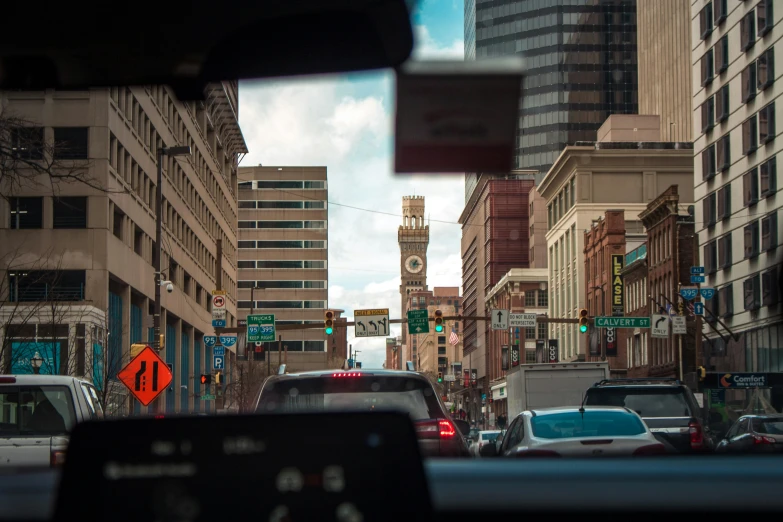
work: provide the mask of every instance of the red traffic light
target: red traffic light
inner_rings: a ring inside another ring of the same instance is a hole
[[[200,380],[201,384],[210,384],[212,380],[212,376],[210,375],[203,374],[200,376]]]

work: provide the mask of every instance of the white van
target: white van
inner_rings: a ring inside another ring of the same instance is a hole
[[[103,411],[99,401],[97,391],[91,383],[74,377],[42,375],[0,375],[0,467],[37,466],[58,466],[64,462],[70,431],[77,422],[103,418]]]

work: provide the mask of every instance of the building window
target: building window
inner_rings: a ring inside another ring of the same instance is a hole
[[[761,305],[761,293],[760,284],[761,282],[759,274],[757,274],[743,281],[744,309],[749,311],[758,309]]]
[[[772,0],[762,0],[757,4],[756,9],[758,36],[760,38],[767,34],[771,29],[774,23],[773,13]]]
[[[44,128],[36,126],[20,126],[11,128],[10,144],[12,155],[17,158],[28,160],[39,160],[43,159],[44,143]]]
[[[716,73],[720,74],[728,68],[729,60],[729,51],[728,36],[726,35],[720,39],[717,45],[716,44],[715,65]]]
[[[756,257],[759,253],[759,221],[755,221],[744,227],[744,258],[748,259]]]
[[[703,201],[703,209],[704,223],[705,227],[712,227],[716,222],[717,213],[716,208],[716,193],[714,192],[705,197]],[[657,247],[651,249],[651,256],[656,263]]]
[[[776,157],[773,157],[759,166],[759,197],[768,197],[776,192]]]
[[[525,328],[525,339],[528,339],[532,340],[536,338],[536,328],[534,327],[527,327],[529,328]]]
[[[715,49],[711,48],[702,56],[701,61],[701,84],[704,86],[710,84],[714,78],[714,50]]]
[[[776,248],[777,244],[778,229],[777,225],[778,217],[777,211],[775,211],[761,219],[761,251],[766,252],[775,248]]]
[[[719,309],[722,317],[727,317],[734,314],[733,297],[733,284],[729,282],[729,284],[719,289],[718,292]]]
[[[704,8],[700,11],[699,15],[700,31],[700,36],[702,40],[706,38],[713,31],[714,25],[714,21],[713,6],[711,2],[706,4]]]
[[[731,185],[727,184],[718,191],[717,196],[717,219],[721,220],[729,218],[731,214]]]
[[[746,51],[752,47],[755,43],[756,37],[756,18],[755,14],[752,10],[744,16],[740,22],[740,33],[741,47],[742,51]]]
[[[39,197],[15,197],[10,199],[10,229],[38,229],[42,228],[42,214],[43,198]]]
[[[255,229],[256,227],[256,221],[238,221],[238,228],[241,229]]]
[[[715,144],[710,144],[702,153],[702,168],[703,180],[708,180],[713,178],[716,173],[716,169]]]
[[[705,132],[713,128],[714,124],[715,114],[715,97],[711,97],[703,103],[701,107],[701,115],[702,131]]]
[[[748,119],[744,121],[742,125],[743,147],[743,154],[747,155],[758,149],[758,128],[757,115],[753,115]]]
[[[525,292],[525,306],[528,307],[535,307],[536,305],[536,292],[532,290],[529,290]]]
[[[87,197],[53,197],[53,229],[82,229],[87,227]]]
[[[743,176],[743,201],[745,208],[757,204],[759,197],[759,185],[758,168],[753,168]]]
[[[539,322],[537,325],[538,333],[537,338],[540,339],[545,339],[547,334],[547,323]]]
[[[778,280],[778,268],[774,268],[767,271],[762,274],[762,306],[774,306],[778,304],[779,300],[779,292],[780,290]]]
[[[718,26],[725,20],[727,16],[728,6],[728,0],[714,0],[713,4],[714,18],[714,25]]]
[[[89,127],[54,127],[54,150],[53,155],[54,159],[88,159],[88,148]]]
[[[755,61],[746,67],[741,73],[741,94],[742,102],[746,103],[756,96],[757,88],[757,65]]]
[[[765,144],[773,140],[775,136],[775,103],[773,102],[759,110],[758,117],[759,140],[760,144]]]
[[[727,134],[720,138],[717,144],[717,171],[722,172],[728,169],[730,165],[730,134]]]
[[[718,239],[718,268],[723,269],[730,267],[732,263],[732,258],[731,247],[732,249],[731,233],[729,233]]]
[[[760,56],[756,62],[756,67],[757,87],[758,91],[763,91],[774,82],[774,48],[770,47]]]
[[[546,290],[539,290],[537,294],[538,303],[538,307],[547,307],[548,305],[548,291]]]
[[[445,344],[446,342],[446,336],[438,336],[437,339],[438,344]]]
[[[725,84],[715,95],[716,122],[722,122],[728,118],[729,112],[729,84]]]
[[[237,267],[240,269],[254,269],[255,267],[255,261],[243,261],[241,260],[237,262]]]
[[[9,302],[62,301],[83,301],[86,276],[86,270],[63,270],[61,271],[33,271],[25,272],[15,271],[9,272]]]

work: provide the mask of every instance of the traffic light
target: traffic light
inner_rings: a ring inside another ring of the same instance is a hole
[[[333,335],[333,323],[334,313],[330,310],[326,310],[324,313],[325,320],[324,321],[324,326],[326,335]]]
[[[443,374],[442,372],[438,372],[437,379],[438,379],[438,383],[442,383],[443,381]]]
[[[209,385],[212,381],[212,376],[208,374],[203,374],[200,376],[200,380],[201,384]]]
[[[222,382],[222,372],[216,372],[214,378],[215,385],[216,384],[221,384]]]
[[[435,326],[435,331],[439,333],[443,332],[444,328],[443,323],[443,314],[441,310],[437,310],[434,312],[435,316],[435,320],[434,318]]]
[[[698,372],[699,380],[701,381],[705,380],[706,376],[706,368],[702,366],[701,366],[699,367],[698,368]]]
[[[587,333],[588,329],[588,313],[587,309],[580,309],[579,314],[579,329],[581,333]]]

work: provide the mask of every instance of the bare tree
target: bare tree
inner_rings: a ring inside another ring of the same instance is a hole
[[[225,388],[224,403],[224,409],[236,408],[241,413],[252,412],[254,406],[262,385],[267,376],[266,363],[262,361],[257,361],[250,360],[246,361],[237,361],[233,367],[232,380]],[[278,365],[274,364],[272,369],[275,374],[277,369]]]

